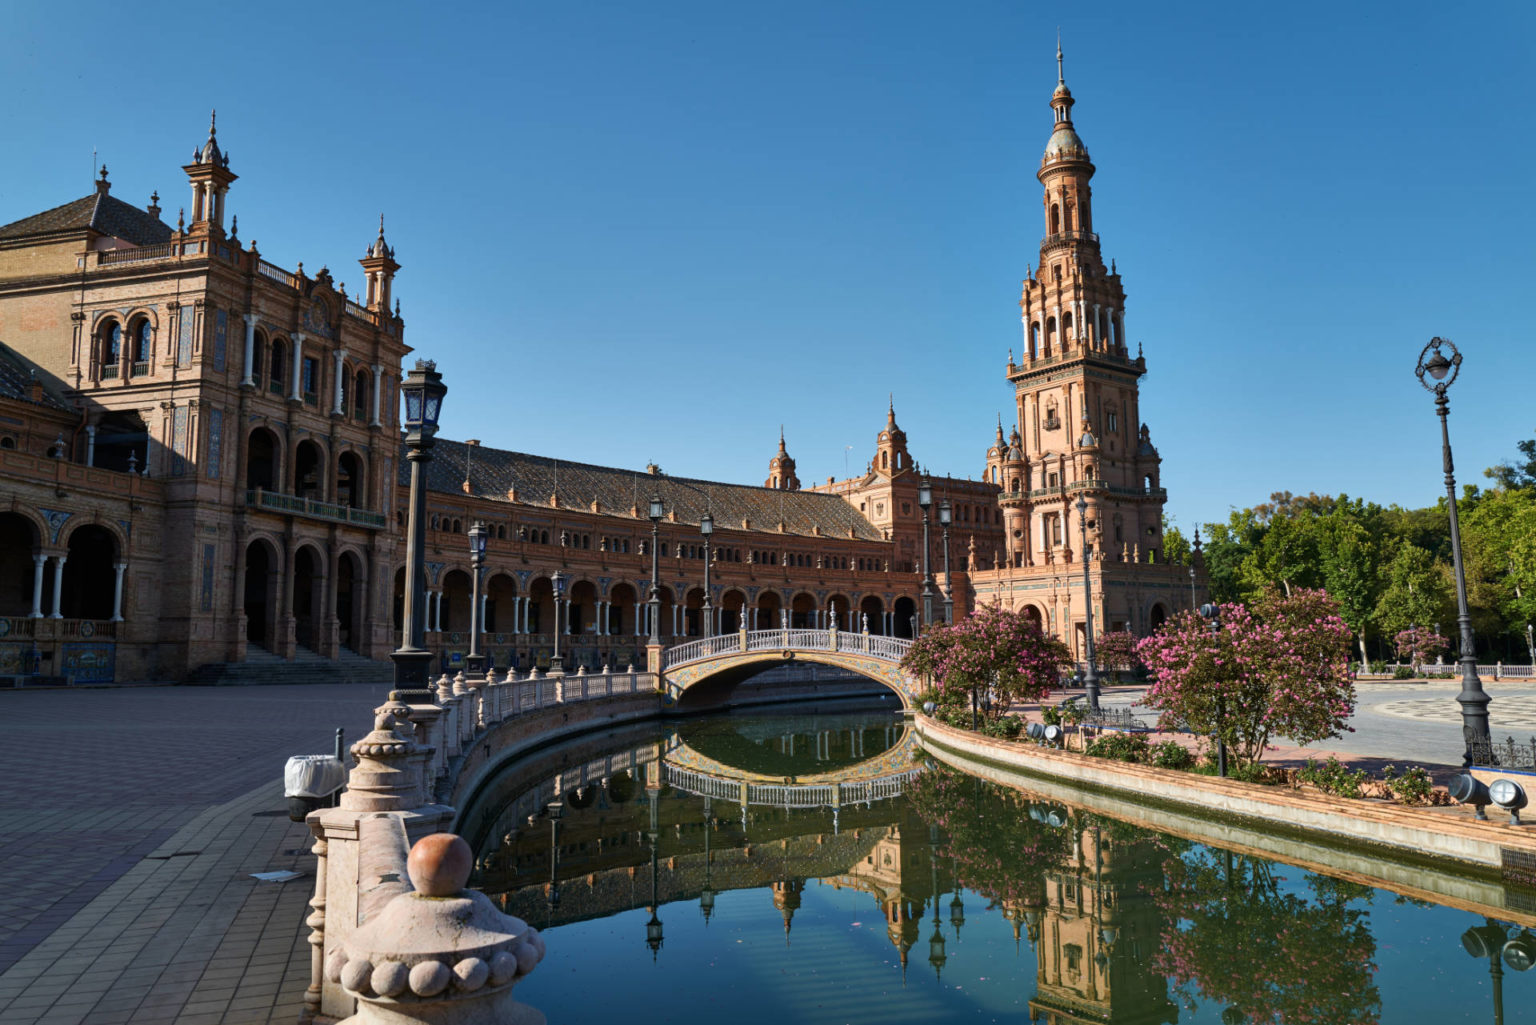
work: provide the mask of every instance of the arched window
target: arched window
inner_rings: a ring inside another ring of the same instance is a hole
[[[1029,355],[1032,359],[1039,357],[1040,330],[1040,326],[1038,322],[1032,322],[1030,328]]]
[[[352,396],[353,400],[353,415],[355,419],[364,420],[368,418],[369,391],[370,385],[367,371],[360,369],[355,376]]]
[[[136,377],[148,371],[148,365],[152,357],[152,347],[153,333],[151,325],[146,317],[135,322],[132,332],[132,361],[135,365],[133,372]]]
[[[122,354],[122,326],[115,320],[107,320],[101,328],[99,353],[100,379],[110,379],[118,377]]]
[[[264,353],[268,343],[265,334],[259,331],[256,334],[252,350],[252,364],[249,375],[258,388],[264,383]]]
[[[278,394],[282,394],[284,390],[284,369],[286,365],[286,346],[282,339],[274,339],[271,344],[271,357],[269,363],[269,391]]]
[[[1075,213],[1074,204],[1069,201],[1065,206],[1065,212],[1063,222],[1063,230],[1071,232],[1073,230],[1074,214]]]
[[[1053,235],[1059,234],[1061,229],[1061,217],[1059,205],[1052,204],[1050,211],[1050,234]]]

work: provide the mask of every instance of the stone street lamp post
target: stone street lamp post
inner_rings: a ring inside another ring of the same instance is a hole
[[[714,527],[712,516],[707,510],[700,519],[700,531],[704,541],[704,593],[701,613],[703,622],[700,635],[707,638],[713,636],[713,611],[711,593],[711,539]]]
[[[943,565],[945,576],[945,584],[943,593],[944,619],[946,624],[953,624],[953,586],[950,571],[950,554],[949,529],[952,517],[952,509],[948,498],[941,500],[939,507],[939,521],[942,527]]]
[[[1081,535],[1080,557],[1083,564],[1083,574],[1085,613],[1085,664],[1084,684],[1090,708],[1097,711],[1099,707],[1099,679],[1097,674],[1090,569],[1087,547],[1086,520],[1087,505],[1085,500],[1080,494],[1075,505],[1078,516]]]
[[[661,497],[653,495],[649,502],[649,515],[652,525],[651,554],[651,577],[648,604],[650,624],[649,637],[649,645],[659,646],[661,642],[660,633],[659,542],[659,524],[664,515],[664,506]]]
[[[1218,775],[1224,778],[1227,774],[1227,750],[1224,736],[1221,731],[1225,725],[1225,703],[1223,695],[1218,695],[1218,708],[1217,712],[1218,726],[1217,743]],[[1220,606],[1214,603],[1209,603],[1201,606],[1199,614],[1210,623],[1213,639],[1219,639],[1221,633]]]
[[[432,655],[425,647],[426,571],[425,566],[426,493],[424,467],[432,458],[431,453],[439,423],[442,402],[447,390],[432,361],[419,360],[400,383],[405,407],[404,418],[406,457],[410,465],[410,501],[407,529],[406,572],[403,601],[401,647],[390,655],[393,665],[392,700],[431,705],[436,699],[429,680]]]
[[[932,490],[929,478],[925,471],[919,486],[918,503],[922,513],[922,577],[922,619],[921,626],[924,630],[933,623],[933,579],[930,571],[929,510],[932,504]]]
[[[553,651],[551,659],[550,675],[563,675],[563,662],[560,650],[560,643],[562,630],[561,615],[561,603],[565,593],[566,577],[562,572],[556,571],[551,578],[554,607],[554,634]]]
[[[1448,434],[1448,400],[1445,394],[1458,375],[1462,357],[1450,340],[1435,337],[1422,350],[1415,373],[1424,387],[1435,395],[1435,404],[1442,428],[1442,453],[1456,581],[1461,648],[1462,689],[1455,699],[1461,704],[1465,749],[1463,767],[1469,767],[1474,763],[1475,749],[1481,747],[1485,753],[1491,746],[1488,707],[1491,699],[1483,689],[1477,671],[1474,639],[1468,606],[1457,509],[1452,452]]]
[[[468,530],[472,570],[471,620],[469,653],[466,657],[466,675],[469,680],[479,681],[484,679],[485,657],[480,654],[479,643],[484,626],[482,607],[481,583],[489,531],[484,521],[475,521]]]

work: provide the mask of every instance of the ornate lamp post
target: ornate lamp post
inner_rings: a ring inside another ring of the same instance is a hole
[[[1442,452],[1457,591],[1461,649],[1462,689],[1455,699],[1461,704],[1465,747],[1464,768],[1473,765],[1476,747],[1491,748],[1488,712],[1489,696],[1483,689],[1476,668],[1475,644],[1468,607],[1463,559],[1460,539],[1452,454],[1448,433],[1448,402],[1446,391],[1458,375],[1462,357],[1450,341],[1435,336],[1422,350],[1415,373],[1424,387],[1435,395],[1435,404],[1442,428]]]
[[[704,842],[705,878],[700,897],[700,907],[706,926],[713,914],[717,894],[712,885],[712,856],[710,850],[710,842],[714,821],[711,798],[707,796],[704,799]]]
[[[404,426],[407,457],[411,470],[401,647],[390,655],[394,665],[392,699],[428,704],[435,702],[435,692],[428,686],[432,654],[425,649],[425,546],[426,504],[423,466],[432,459],[430,452],[439,423],[442,402],[447,390],[432,361],[418,360],[414,369],[400,382],[405,406]]]
[[[659,524],[664,515],[664,507],[662,499],[654,494],[649,501],[649,515],[652,525],[651,554],[651,577],[648,604],[650,624],[649,642],[653,647],[661,644],[659,612],[660,606],[659,571]]]
[[[479,653],[479,640],[484,627],[482,608],[481,582],[489,532],[485,522],[476,520],[467,532],[469,538],[472,569],[472,589],[470,647],[466,660],[467,676],[473,680],[484,680],[485,657]]]
[[[554,640],[550,671],[550,675],[563,675],[563,661],[560,652],[560,642],[562,630],[561,615],[561,603],[565,593],[566,577],[562,572],[556,570],[551,579],[554,607]]]
[[[1087,556],[1086,514],[1087,506],[1084,497],[1080,494],[1075,505],[1079,521],[1081,536],[1080,556],[1083,564],[1083,576],[1085,611],[1086,664],[1084,676],[1084,683],[1090,708],[1096,711],[1099,707],[1099,679],[1097,675],[1090,570],[1090,561]]]
[[[700,519],[700,531],[704,541],[704,594],[701,612],[703,620],[701,634],[705,638],[713,636],[713,612],[711,594],[711,537],[715,526],[712,516],[707,510]]]
[[[664,942],[663,925],[657,915],[659,904],[658,894],[659,852],[658,848],[659,840],[658,803],[659,789],[648,786],[648,797],[650,809],[650,828],[648,832],[650,851],[651,898],[648,906],[650,917],[646,924],[646,945],[652,952],[654,962]]]
[[[1219,638],[1221,630],[1220,615],[1220,605],[1209,603],[1201,606],[1198,613],[1210,623],[1213,638]],[[1218,728],[1217,742],[1218,772],[1219,777],[1226,777],[1227,755],[1226,746],[1224,737]],[[1224,725],[1225,719],[1224,697],[1218,695],[1218,722]]]
[[[947,961],[939,911],[940,893],[938,882],[938,835],[936,826],[929,826],[929,851],[930,855],[933,932],[929,940],[930,951],[929,962],[935,969],[936,979],[940,978],[941,969]]]
[[[923,536],[922,569],[923,580],[922,589],[922,629],[933,623],[933,580],[930,570],[929,541],[929,510],[932,504],[932,490],[929,478],[926,471],[919,485],[918,503],[922,513]]]
[[[942,527],[943,567],[945,575],[945,583],[943,592],[944,620],[946,624],[953,624],[953,587],[950,572],[950,556],[949,529],[952,517],[952,509],[949,501],[946,497],[939,504],[939,521]]]
[[[547,811],[551,827],[550,836],[550,885],[546,900],[550,908],[558,907],[560,900],[560,893],[558,879],[558,859],[559,847],[558,842],[559,826],[563,811],[563,802],[558,799],[547,804]]]

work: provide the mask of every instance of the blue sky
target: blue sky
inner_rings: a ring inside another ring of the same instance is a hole
[[[331,268],[353,293],[381,210],[403,269],[397,281],[410,343],[447,376],[446,433],[559,457],[760,484],[782,423],[804,481],[842,474],[869,459],[890,392],[916,458],[937,471],[979,476],[997,412],[1012,405],[1002,366],[1019,337],[1017,289],[1043,235],[1036,170],[1049,130],[1058,19],[1077,126],[1095,161],[1095,225],[1125,279],[1127,335],[1148,357],[1141,412],[1162,452],[1170,512],[1186,526],[1265,499],[1272,490],[1347,492],[1386,503],[1429,504],[1440,492],[1437,420],[1411,369],[1431,334],[1455,339],[1468,360],[1451,398],[1459,478],[1471,483],[1533,432],[1531,314],[1536,17],[1530,4],[1486,3],[1470,19],[1441,4],[1211,5],[964,3],[657,3],[295,5],[10,4],[0,74],[7,173],[0,175],[0,223],[88,193],[93,146],[110,168],[115,196],[142,203],[158,188],[169,220],[188,194],[181,171],[214,108],[237,174],[229,209],[272,262]]]

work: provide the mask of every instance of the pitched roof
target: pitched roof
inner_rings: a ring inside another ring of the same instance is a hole
[[[6,345],[0,342],[0,398],[32,402],[32,383],[34,378],[42,384],[43,388],[40,404],[59,411],[72,412],[73,408],[64,396],[62,386],[46,371]]]
[[[150,213],[113,197],[108,192],[98,192],[0,227],[0,239],[16,239],[82,231],[88,229],[138,245],[149,245],[169,242],[173,230]]]
[[[516,503],[552,509],[550,498],[558,490],[558,508],[590,513],[594,499],[603,513],[626,516],[637,506],[643,522],[651,495],[659,495],[677,522],[697,523],[707,508],[720,530],[740,530],[746,520],[754,531],[777,533],[782,519],[785,534],[812,536],[817,528],[824,537],[882,540],[882,533],[840,496],[709,481],[579,463],[438,439],[426,468],[428,490],[463,495],[467,461],[470,467],[470,495],[485,500],[510,502],[509,493],[516,493]],[[402,442],[399,484],[409,486],[409,467]]]

